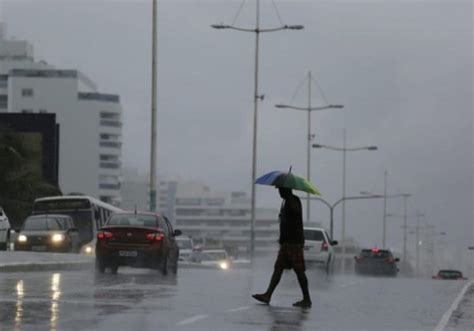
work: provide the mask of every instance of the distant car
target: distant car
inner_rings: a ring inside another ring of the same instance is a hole
[[[319,265],[323,267],[328,272],[334,263],[335,257],[334,248],[333,246],[337,245],[337,241],[333,241],[330,237],[328,233],[322,228],[310,227],[304,227],[304,240],[305,238],[304,253],[305,261],[309,263],[314,263]]]
[[[179,261],[191,261],[193,253],[194,247],[193,241],[191,237],[187,236],[184,236],[176,238],[179,249]]]
[[[206,250],[201,250],[195,253],[194,257],[195,261],[200,263],[203,265],[211,266],[215,266],[215,267],[223,270],[227,270],[231,268],[232,264],[230,259],[227,253],[224,249],[204,249]]]
[[[439,270],[438,274],[437,275],[432,277],[433,279],[444,280],[466,280],[468,279],[464,277],[461,271],[455,270],[448,269],[444,270]]]
[[[169,267],[173,273],[177,273],[179,250],[175,237],[181,235],[181,230],[173,230],[169,221],[162,215],[158,213],[125,213],[114,214],[110,217],[105,226],[101,228],[97,235],[96,254],[96,268],[101,274],[108,268],[115,274],[120,266],[127,266],[139,268],[148,268],[160,270],[163,275],[167,275]]]
[[[78,231],[73,222],[71,216],[63,215],[49,214],[47,215],[39,215],[29,216],[24,222],[15,242],[15,250],[24,251],[49,252],[78,252],[80,249],[80,240]]]
[[[395,258],[390,250],[375,248],[371,249],[363,249],[358,256],[355,256],[355,270],[356,274],[363,275],[379,275],[396,276],[399,270],[396,264],[399,260],[399,258]]]
[[[0,250],[7,250],[9,246],[10,240],[10,230],[11,232],[9,220],[3,209],[0,206]]]

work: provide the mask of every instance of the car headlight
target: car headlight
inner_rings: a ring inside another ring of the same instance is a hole
[[[65,237],[63,234],[54,234],[52,237],[52,241],[58,243],[56,242],[60,242],[64,241]]]
[[[84,250],[86,254],[91,254],[92,252],[92,247],[90,246],[86,246]]]
[[[219,267],[224,270],[227,270],[229,267],[228,263],[224,261],[219,263]]]
[[[25,242],[27,241],[27,237],[24,235],[20,234],[18,237],[18,241],[21,242]]]

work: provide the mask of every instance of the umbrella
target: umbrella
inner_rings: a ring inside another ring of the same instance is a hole
[[[310,182],[304,178],[291,173],[291,167],[289,172],[275,171],[270,172],[260,177],[256,180],[256,184],[267,185],[297,190],[317,195],[320,195],[320,193],[316,187]]]

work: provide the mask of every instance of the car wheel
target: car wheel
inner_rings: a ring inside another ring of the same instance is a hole
[[[165,255],[163,258],[161,266],[161,272],[163,276],[167,275],[168,271],[168,255]]]
[[[176,276],[178,269],[178,259],[175,259],[175,260],[172,270],[173,274],[175,274]]]
[[[96,267],[96,271],[98,271],[100,273],[104,273],[105,271],[105,266],[103,262],[104,261],[102,261],[98,258],[97,257],[95,265]]]

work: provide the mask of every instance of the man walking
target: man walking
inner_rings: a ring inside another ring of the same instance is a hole
[[[252,295],[252,297],[261,302],[269,304],[272,295],[281,278],[284,269],[293,269],[297,276],[303,295],[303,299],[293,304],[296,307],[310,308],[312,304],[308,288],[308,283],[305,271],[305,265],[303,249],[304,247],[304,239],[301,202],[299,198],[292,193],[291,189],[285,188],[279,188],[279,193],[283,201],[279,216],[280,222],[280,236],[279,241],[280,247],[277,259],[274,266],[274,271],[267,290],[265,293]]]

